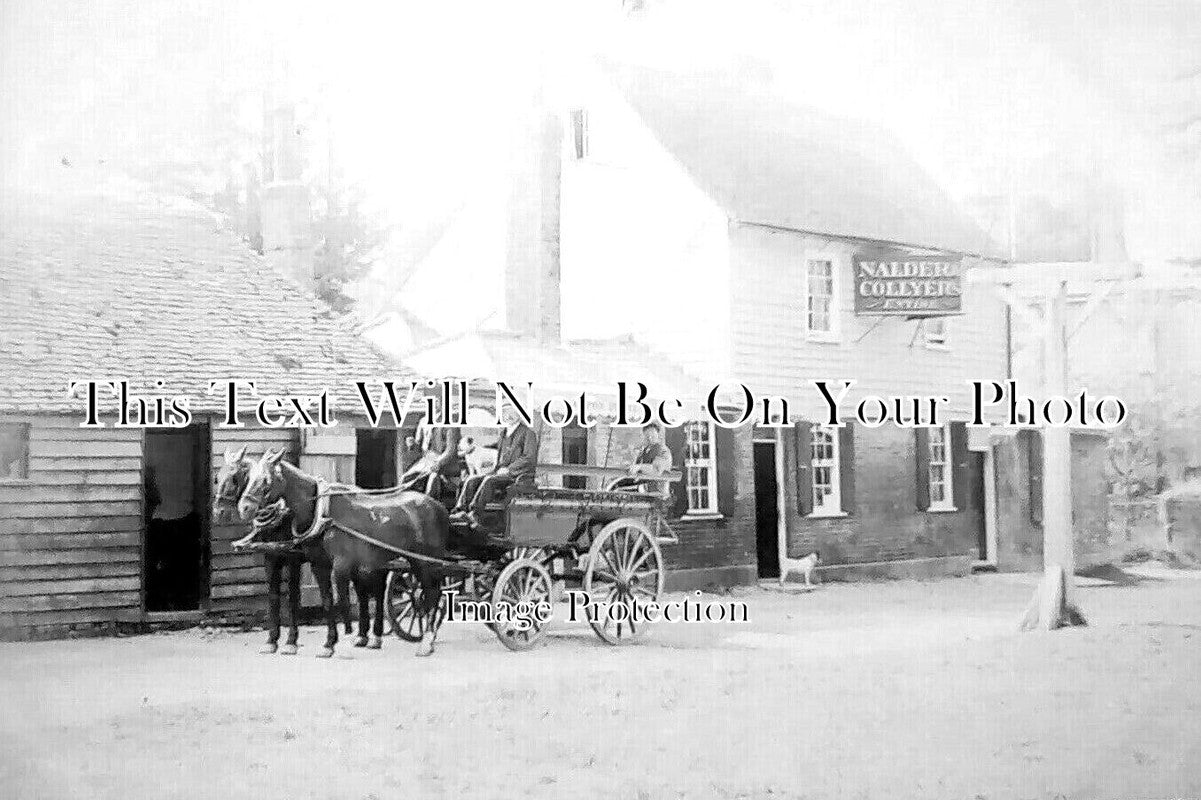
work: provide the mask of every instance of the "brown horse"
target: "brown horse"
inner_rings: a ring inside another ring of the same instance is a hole
[[[294,530],[303,542],[319,541],[332,565],[333,576],[344,599],[350,582],[354,582],[360,598],[361,613],[365,596],[375,597],[378,609],[372,634],[382,638],[384,580],[390,563],[400,552],[445,559],[450,523],[445,507],[425,494],[401,489],[374,493],[343,485],[327,485],[282,460],[283,450],[276,453],[267,452],[252,466],[238,507],[243,519],[248,519],[258,510],[282,498],[293,515]],[[438,612],[444,569],[418,558],[410,558],[410,567],[422,587],[417,611],[426,621],[417,656],[431,655],[441,619]],[[327,642],[320,655],[332,655],[338,639],[332,608],[327,608]]]
[[[311,547],[297,548],[279,552],[263,552],[268,588],[268,640],[261,651],[266,654],[278,653],[290,655],[297,653],[301,599],[301,569],[306,561],[315,576],[325,574],[324,584],[328,585],[331,566],[322,548],[316,543]],[[216,478],[213,505],[213,518],[216,523],[235,516],[239,499],[246,486],[248,475],[255,461],[245,458],[246,446],[236,453],[227,450]],[[292,542],[291,514],[280,514],[278,509],[267,507],[257,514],[250,534],[232,544],[234,550],[241,550],[253,541],[276,542]],[[281,631],[281,585],[285,566],[288,572],[290,623],[288,639],[281,649],[278,645]],[[343,621],[348,635],[353,632],[349,613],[343,603]]]

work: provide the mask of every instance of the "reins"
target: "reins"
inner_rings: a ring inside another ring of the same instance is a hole
[[[399,555],[406,555],[405,551],[343,524],[329,517],[329,497],[365,494],[382,494],[396,491],[396,489],[372,490],[363,490],[338,484],[329,485],[321,476],[311,476],[294,467],[291,467],[299,474],[313,481],[317,488],[314,505],[313,520],[308,529],[302,533],[295,529],[295,519],[293,515],[293,546],[300,546],[323,536],[328,528],[332,527],[372,545]]]

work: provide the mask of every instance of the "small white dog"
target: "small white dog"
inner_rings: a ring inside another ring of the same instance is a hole
[[[779,583],[782,588],[785,584],[788,575],[793,572],[799,572],[803,575],[806,586],[813,586],[811,578],[815,569],[821,562],[819,551],[814,551],[801,558],[791,558],[785,557],[781,559]]]

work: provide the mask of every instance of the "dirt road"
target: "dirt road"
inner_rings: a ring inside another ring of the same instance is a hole
[[[412,647],[390,639],[381,653],[343,648],[333,662],[312,658],[322,634],[306,628],[299,657],[257,655],[263,634],[194,631],[119,639],[0,645],[0,798],[398,798],[402,797],[849,798],[1201,797],[1201,573],[1160,573],[1136,586],[1092,585],[1081,592],[1090,628],[1018,635],[1014,627],[1031,590],[1032,576],[978,576],[962,580],[826,586],[799,596],[754,589],[735,596],[750,603],[750,625],[661,625],[644,645],[619,649],[601,645],[584,626],[562,627],[535,652],[509,653],[482,626],[449,628],[432,659],[411,658]]]

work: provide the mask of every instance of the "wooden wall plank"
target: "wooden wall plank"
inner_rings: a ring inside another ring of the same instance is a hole
[[[93,549],[111,547],[140,547],[142,538],[140,531],[123,531],[119,532],[14,535],[0,536],[0,550],[8,551],[74,549],[80,548]]]
[[[35,473],[44,472],[92,470],[115,471],[129,471],[141,475],[141,459],[139,454],[138,458],[105,456],[93,457],[77,457],[73,456],[57,457],[30,457],[30,470],[31,476]]]
[[[241,598],[257,596],[265,594],[265,587],[261,585],[214,585],[211,590],[211,596],[214,600],[234,598]]]
[[[50,596],[25,596],[0,598],[0,612],[67,611],[82,609],[109,609],[127,607],[140,608],[140,591],[114,591],[78,594],[62,594]]]
[[[306,455],[348,456],[354,457],[357,452],[357,435],[353,428],[346,431],[303,430],[301,437],[301,448]]]
[[[214,574],[219,571],[243,569],[253,567],[261,569],[262,556],[256,553],[247,553],[227,551],[221,552],[214,551],[211,562]]]
[[[123,531],[140,531],[143,525],[143,521],[140,515],[85,518],[42,518],[20,519],[0,519],[0,537],[8,535],[79,533]]]
[[[40,486],[29,484],[17,485],[0,485],[0,504],[104,502],[113,501],[141,501],[142,488],[139,482],[137,485],[117,485],[95,486],[68,485]]]
[[[254,613],[260,613],[266,608],[267,598],[265,591],[260,594],[241,596],[214,598],[210,603],[209,608],[209,614],[248,615]]]
[[[212,427],[214,445],[232,442],[270,441],[299,442],[299,428],[271,428],[263,426],[248,426],[239,428],[221,427]]]
[[[266,572],[264,567],[260,565],[240,568],[227,568],[215,571],[212,580],[212,586],[243,584],[259,584],[261,588],[265,588],[266,580]]]
[[[48,580],[14,581],[0,582],[0,597],[11,597],[32,596],[45,597],[127,591],[137,591],[140,587],[140,576],[127,577],[92,577],[60,581]]]
[[[21,485],[38,487],[59,486],[139,486],[143,483],[140,471],[135,469],[127,470],[118,469],[112,470],[94,469],[96,470],[52,471],[31,472],[29,479]]]
[[[33,424],[30,431],[30,442],[71,441],[98,442],[131,442],[140,443],[143,435],[143,430],[139,428],[85,428],[65,426],[47,426],[40,421]]]
[[[50,625],[61,625],[118,622],[139,622],[142,618],[142,613],[139,607],[116,608],[89,608],[47,611],[0,612],[0,629]]]
[[[129,501],[109,501],[66,503],[28,502],[0,502],[0,520],[18,519],[71,518],[120,517],[140,515],[142,504],[140,500]]]
[[[30,593],[55,594],[59,592],[59,581],[72,581],[93,578],[131,578],[140,579],[142,571],[141,560],[133,560],[104,563],[90,563],[26,565],[7,567],[0,566],[0,595],[4,595],[6,583],[33,582],[46,584],[43,591]]]
[[[97,441],[93,440],[75,441],[40,441],[34,440],[29,443],[30,459],[51,457],[56,458],[85,457],[90,458],[107,457],[138,458],[142,456],[142,441]]]
[[[140,547],[124,546],[111,547],[62,549],[0,550],[0,568],[48,565],[54,564],[71,565],[89,565],[113,563],[141,563],[141,551]]]

